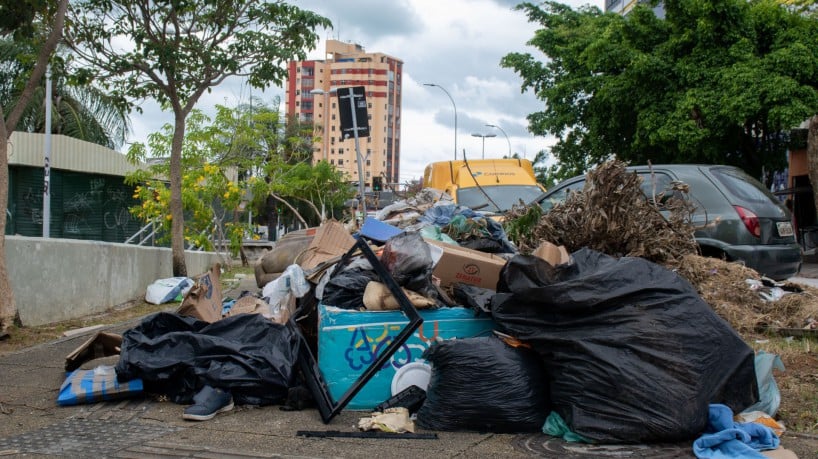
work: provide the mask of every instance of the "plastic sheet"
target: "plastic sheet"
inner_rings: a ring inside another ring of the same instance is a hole
[[[538,257],[518,255],[509,262],[502,272],[497,294],[492,300],[492,312],[499,329],[528,343],[541,354],[550,378],[550,396],[553,406],[574,432],[596,442],[623,443],[688,440],[695,438],[707,424],[709,403],[724,403],[738,412],[754,403],[758,397],[752,351],[724,320],[717,316],[687,281],[671,271],[641,258],[614,258],[589,249],[582,249],[572,254],[575,263],[554,268]]]
[[[455,205],[440,205],[430,208],[419,220],[420,222],[443,227],[454,223],[461,232],[470,232],[476,224],[482,229],[482,237],[476,239],[488,238],[494,241],[490,248],[491,253],[517,253],[516,249],[509,241],[501,224],[476,212],[469,208]],[[460,238],[454,236],[452,237],[460,243],[469,238]],[[489,245],[485,241],[475,244]]]
[[[744,410],[744,412],[761,411],[772,417],[777,413],[781,400],[781,394],[774,377],[773,370],[785,371],[784,365],[779,355],[768,353],[760,350],[755,357],[755,367],[759,390],[760,397],[758,402]]]
[[[422,356],[432,364],[433,370],[425,401],[417,414],[417,425],[425,429],[446,431],[467,430],[502,433],[535,432],[540,430],[549,412],[547,395],[546,375],[542,364],[535,352],[522,348],[512,348],[496,337],[484,337],[450,340],[433,344]]]
[[[273,281],[269,282],[262,290],[262,295],[268,306],[267,311],[263,312],[264,317],[271,319],[278,323],[284,323],[292,316],[295,311],[295,299],[300,298],[307,294],[310,290],[310,284],[306,279],[303,271],[299,265],[293,264],[286,268],[282,275]]]
[[[230,391],[238,404],[262,405],[283,402],[294,383],[296,373],[294,369],[298,356],[300,341],[296,331],[289,326],[274,323],[258,314],[242,314],[222,319],[212,324],[192,318],[169,313],[160,313],[147,317],[137,326],[124,332],[120,360],[115,368],[119,382],[140,378],[144,383],[146,391],[168,395],[175,403],[189,403],[202,386],[208,385]]]

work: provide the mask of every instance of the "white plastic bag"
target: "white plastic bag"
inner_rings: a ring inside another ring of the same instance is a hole
[[[185,277],[174,277],[170,278],[160,279],[155,281],[147,287],[145,298],[146,302],[153,304],[161,304],[173,301],[180,293],[183,297],[190,289],[194,283],[192,279]]]
[[[262,290],[262,296],[269,308],[267,312],[262,313],[263,316],[272,320],[278,323],[285,323],[295,311],[295,299],[300,298],[307,294],[310,289],[310,285],[305,276],[301,267],[296,264],[292,264],[276,279],[266,284]]]

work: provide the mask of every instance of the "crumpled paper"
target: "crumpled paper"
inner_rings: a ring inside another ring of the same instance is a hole
[[[405,433],[407,432],[414,433],[415,430],[414,423],[410,418],[409,410],[405,406],[385,409],[384,412],[374,412],[367,417],[361,418],[358,423],[358,428],[363,431],[380,431],[394,433]]]

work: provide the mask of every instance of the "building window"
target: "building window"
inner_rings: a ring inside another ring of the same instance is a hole
[[[344,160],[340,158],[338,160],[338,164],[339,166],[343,165]]]

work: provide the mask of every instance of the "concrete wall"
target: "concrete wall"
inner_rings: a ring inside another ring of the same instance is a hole
[[[157,279],[172,277],[172,257],[170,248],[145,247],[127,244],[67,239],[46,239],[34,237],[5,236],[6,263],[21,322],[26,326],[42,325],[102,312],[114,306],[144,296],[147,286]],[[189,278],[206,272],[213,263],[220,260],[215,252],[186,252],[186,264]]]

